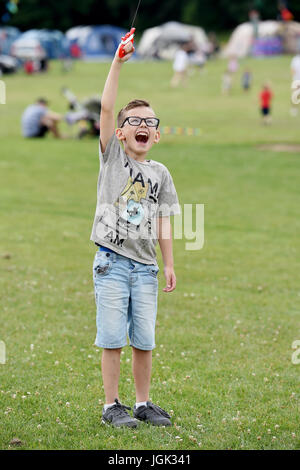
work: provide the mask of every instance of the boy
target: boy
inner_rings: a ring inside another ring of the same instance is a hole
[[[101,100],[100,129],[100,171],[98,180],[97,205],[91,238],[99,247],[94,259],[93,274],[97,312],[97,327],[96,346],[103,348],[102,359],[102,375],[105,394],[105,403],[102,414],[102,422],[117,426],[137,427],[138,419],[156,425],[171,426],[170,416],[163,410],[149,401],[149,395],[152,361],[152,350],[155,346],[155,327],[158,283],[157,279],[158,267],[156,260],[155,245],[158,239],[164,264],[164,273],[167,285],[163,290],[168,293],[175,289],[176,281],[173,262],[171,226],[169,216],[180,213],[180,207],[171,175],[163,164],[146,158],[147,153],[160,138],[159,121],[149,103],[143,100],[133,100],[119,112],[117,128],[115,131],[114,110],[117,93],[119,76],[123,63],[129,59],[135,50],[131,42],[124,47],[125,56],[121,59],[117,50],[105,84]],[[132,349],[132,367],[136,391],[136,401],[133,412],[134,419],[126,412],[129,408],[119,402],[118,387],[120,368],[120,355],[122,347],[127,344],[127,324],[129,338]]]
[[[273,99],[273,94],[268,83],[264,84],[261,92],[259,96],[260,96],[261,111],[263,118],[263,124],[270,124],[271,122],[270,109],[271,103],[272,97]]]

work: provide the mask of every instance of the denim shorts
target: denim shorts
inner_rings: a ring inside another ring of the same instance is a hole
[[[110,349],[120,348],[127,345],[127,333],[130,346],[143,350],[151,350],[155,348],[155,324],[157,312],[158,283],[157,276],[159,268],[156,264],[150,265],[144,264],[123,256],[115,252],[97,251],[95,255],[93,266],[93,275],[97,313],[96,319],[97,331],[95,346]]]

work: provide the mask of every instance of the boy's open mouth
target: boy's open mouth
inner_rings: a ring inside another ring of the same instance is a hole
[[[149,139],[149,136],[147,132],[145,131],[138,131],[135,136],[136,141],[140,143],[147,143]]]

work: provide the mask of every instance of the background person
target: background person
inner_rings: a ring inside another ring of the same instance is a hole
[[[176,51],[174,60],[173,65],[174,74],[171,81],[171,85],[172,87],[176,87],[180,84],[184,85],[186,84],[187,76],[187,70],[189,63],[189,57],[187,51],[189,47],[189,42],[181,45],[181,47]]]
[[[229,73],[234,74],[236,73],[239,67],[238,58],[234,55],[232,55],[229,59],[227,69]]]
[[[58,128],[58,123],[63,117],[59,114],[49,110],[47,106],[49,102],[44,98],[40,98],[33,104],[28,106],[25,110],[23,114],[21,119],[22,131],[23,136],[27,138],[38,137],[44,137],[49,130],[56,138],[61,138]]]
[[[263,118],[263,124],[270,124],[271,122],[271,102],[273,97],[273,93],[268,83],[265,83],[259,96],[260,98],[261,109],[261,113]]]
[[[294,81],[299,81],[299,85],[296,86],[297,90],[300,86],[300,51],[299,51],[296,56],[294,56],[291,62],[292,85],[292,86],[295,91],[295,86],[293,86]],[[291,116],[295,117],[298,113],[298,109],[297,104],[292,103],[290,111]]]
[[[232,76],[226,68],[221,78],[221,91],[223,95],[227,95],[230,93],[232,86]]]
[[[250,70],[246,68],[242,75],[241,82],[241,83],[243,90],[247,92],[250,88],[252,83],[252,75]]]

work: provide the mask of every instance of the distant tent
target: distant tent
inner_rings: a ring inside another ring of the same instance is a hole
[[[118,27],[107,25],[100,26],[79,26],[72,28],[66,32],[66,36],[71,45],[75,43],[80,47],[82,58],[87,60],[111,58],[114,54],[121,40],[121,37],[125,35],[126,31]]]
[[[300,23],[289,21],[291,22],[286,22],[267,20],[258,23],[258,36],[255,40],[253,26],[250,22],[239,25],[233,32],[227,45],[224,50],[222,55],[225,57],[235,56],[240,58],[249,55],[259,56],[268,55],[272,55],[284,53],[288,53],[293,54],[300,50]]]
[[[209,41],[203,29],[196,26],[187,25],[176,22],[168,22],[162,25],[145,30],[140,41],[137,51],[139,55],[145,58],[156,58],[170,60],[174,58],[176,50],[178,49],[179,44],[192,40],[198,48],[204,51],[207,49]]]

